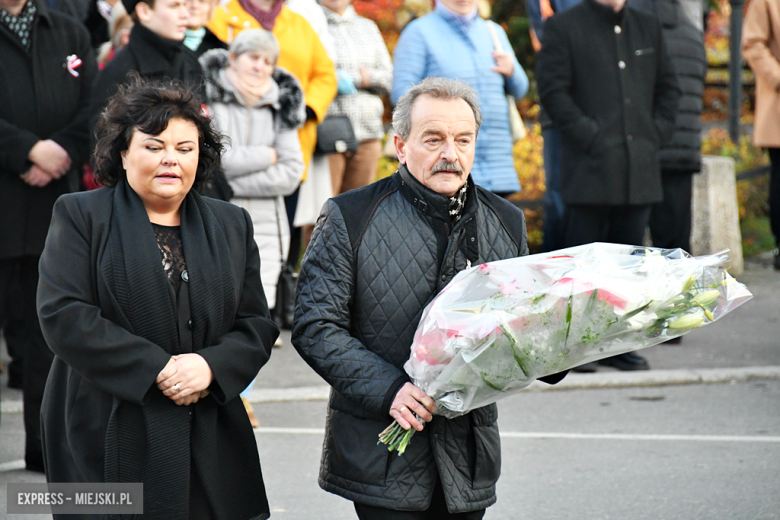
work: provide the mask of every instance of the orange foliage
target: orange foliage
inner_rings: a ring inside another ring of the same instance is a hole
[[[391,55],[399,37],[401,31],[408,21],[415,17],[421,16],[430,10],[433,4],[432,0],[353,0],[353,6],[358,14],[376,22]]]

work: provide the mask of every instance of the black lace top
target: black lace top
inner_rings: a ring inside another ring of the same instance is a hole
[[[165,226],[152,223],[161,255],[162,264],[169,280],[176,290],[177,294],[182,281],[181,275],[186,269],[186,265],[183,250],[181,234],[181,230],[179,226]]]

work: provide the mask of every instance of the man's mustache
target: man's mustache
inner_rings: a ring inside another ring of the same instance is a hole
[[[441,171],[454,171],[462,175],[463,170],[458,162],[451,162],[441,161],[443,162],[436,163],[432,169],[430,174],[434,174]]]

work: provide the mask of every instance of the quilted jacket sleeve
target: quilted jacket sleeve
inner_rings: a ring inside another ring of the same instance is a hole
[[[351,309],[354,304],[355,282],[355,261],[347,229],[338,205],[330,199],[326,205],[318,221],[302,264],[297,289],[297,300],[292,340],[293,344],[305,361],[339,393],[374,414],[387,414],[386,398],[406,376],[404,372],[368,349],[360,340],[351,334]]]

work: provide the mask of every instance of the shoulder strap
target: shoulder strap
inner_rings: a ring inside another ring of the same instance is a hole
[[[486,20],[487,26],[492,39],[495,50],[499,52],[503,51],[498,35],[495,27],[496,23],[490,20]]]

